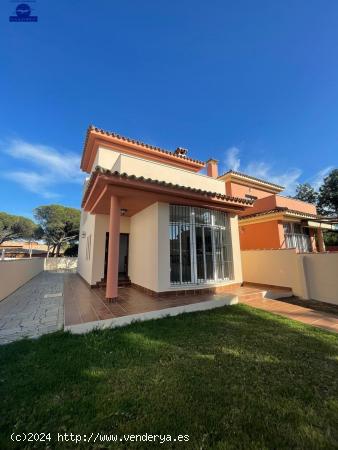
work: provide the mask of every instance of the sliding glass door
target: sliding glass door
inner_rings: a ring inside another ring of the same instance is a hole
[[[231,238],[230,224],[229,217],[226,213],[200,208],[176,205],[170,205],[170,223],[169,228],[170,248],[171,284],[200,284],[233,279],[233,268]]]

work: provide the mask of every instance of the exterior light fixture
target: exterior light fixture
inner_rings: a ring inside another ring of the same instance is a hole
[[[120,211],[121,216],[125,216],[125,214],[126,214],[128,210],[124,208],[121,208]]]

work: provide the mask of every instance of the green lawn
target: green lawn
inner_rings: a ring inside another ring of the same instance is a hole
[[[338,448],[338,335],[306,326],[241,305],[132,325],[124,328],[78,336],[59,332],[36,340],[23,341],[0,347],[0,449],[15,448],[128,448],[255,449],[302,449]],[[55,443],[56,432],[138,434],[189,435],[189,442],[165,444],[135,443],[94,444]],[[39,447],[35,444],[11,444],[8,437],[13,432],[51,432],[52,442]]]

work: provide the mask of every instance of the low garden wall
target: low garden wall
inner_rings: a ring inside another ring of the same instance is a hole
[[[312,299],[335,304],[338,304],[338,253],[305,253],[299,254],[293,249],[281,250],[247,250],[241,252],[243,276],[243,280],[247,282],[277,286],[288,287],[292,289],[295,295],[305,299]]]
[[[0,301],[2,300],[35,276],[44,270],[44,258],[33,258],[29,259],[19,258],[21,259],[5,260],[0,260]]]
[[[54,271],[58,270],[63,271],[67,270],[68,271],[76,271],[78,258],[76,257],[50,257],[45,259],[45,267],[44,265],[45,270],[50,270]]]
[[[317,254],[307,254],[299,255],[302,259],[306,278],[308,294],[308,298],[338,304],[338,253],[319,253]]]

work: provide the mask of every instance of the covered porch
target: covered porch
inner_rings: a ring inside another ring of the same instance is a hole
[[[142,177],[131,176],[117,171],[111,171],[97,167],[93,173],[87,185],[82,204],[84,211],[90,218],[101,217],[108,218],[108,232],[109,236],[106,249],[105,288],[104,295],[107,300],[123,300],[118,289],[118,278],[120,259],[121,216],[130,221],[130,236],[128,270],[132,283],[154,292],[158,293],[170,291],[169,205],[176,204],[209,209],[230,214],[234,219],[231,225],[234,235],[238,236],[237,221],[237,213],[253,203],[249,200],[236,198],[223,194]],[[105,234],[105,230],[100,229],[95,224],[92,236],[87,236],[88,244],[88,251],[85,259],[91,260],[92,273],[98,265],[103,265],[103,255],[99,257],[94,253],[97,247],[97,236]],[[234,259],[240,265],[239,244],[234,253]],[[93,285],[101,279],[91,277],[94,282],[88,283]],[[231,280],[232,284],[238,283],[239,275],[237,280]],[[174,286],[176,290],[186,288]]]

